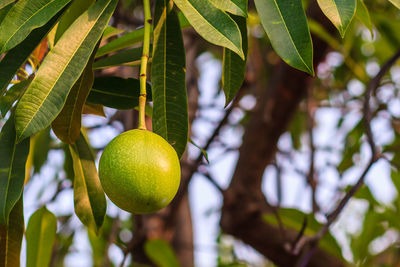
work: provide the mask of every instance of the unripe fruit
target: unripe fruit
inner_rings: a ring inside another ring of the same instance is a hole
[[[122,209],[132,213],[138,214],[151,213],[159,210],[169,204],[177,192],[180,181],[180,168],[179,159],[175,151],[170,144],[158,135],[149,131],[136,129],[125,132],[113,139],[105,148],[99,162],[99,175],[101,183],[105,192],[112,202]]]

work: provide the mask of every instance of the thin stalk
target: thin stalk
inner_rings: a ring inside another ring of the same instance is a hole
[[[150,45],[151,23],[152,23],[150,7],[150,0],[143,0],[144,12],[144,29],[143,50],[141,59],[140,76],[140,84],[139,107],[139,130],[146,130],[145,117],[146,93],[147,69],[147,65],[149,57]]]

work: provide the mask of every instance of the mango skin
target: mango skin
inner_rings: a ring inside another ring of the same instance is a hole
[[[170,144],[160,136],[147,130],[134,129],[123,133],[114,138],[105,148],[100,159],[99,166],[99,175],[102,186],[106,194],[114,204],[126,211],[136,214],[144,214],[156,212],[169,204],[176,194],[179,187],[181,174],[179,159],[176,152]]]

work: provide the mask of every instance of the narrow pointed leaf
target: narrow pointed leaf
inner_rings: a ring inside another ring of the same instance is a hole
[[[346,31],[355,14],[357,4],[357,0],[317,0],[320,7],[323,12],[339,31],[342,37],[344,37]]]
[[[131,109],[138,106],[138,100],[140,92],[140,83],[138,79],[129,78],[127,79],[122,78],[113,76],[104,76],[95,78],[93,86],[87,99],[87,102],[94,104],[98,104],[117,109]],[[152,97],[151,91],[151,87],[147,84],[147,101],[151,101]]]
[[[357,6],[356,13],[356,17],[370,30],[371,36],[372,38],[374,35],[373,30],[373,26],[369,12],[363,0],[357,0]]]
[[[20,198],[16,203],[11,211],[8,221],[8,227],[0,223],[0,266],[5,267],[20,267],[20,257],[21,247],[24,231],[25,229],[23,211],[23,199],[22,194]]]
[[[244,54],[242,48],[242,43],[240,31],[235,22],[224,12],[208,1],[188,0],[174,0],[174,2],[184,14],[186,18],[197,32],[206,40],[211,43],[228,48],[237,53],[240,57],[244,58]]]
[[[51,257],[52,249],[56,234],[57,226],[57,220],[53,213],[47,210],[46,207],[42,207],[32,214],[29,220],[26,232],[27,250],[27,254],[26,267],[40,267],[49,266],[50,261]]]
[[[222,87],[224,91],[225,95],[225,107],[229,104],[236,95],[243,83],[245,77],[246,69],[246,61],[241,58],[236,54],[230,50],[224,47],[223,54],[223,60],[222,83]],[[243,51],[247,60],[247,32],[246,19],[242,17],[232,15],[232,16],[238,25],[241,31],[243,43]]]
[[[10,212],[15,204],[21,196],[23,189],[25,177],[25,164],[29,151],[29,138],[18,144],[16,142],[16,136],[13,116],[11,116],[3,127],[0,133],[0,208],[0,223],[6,224]]]
[[[19,141],[49,126],[61,110],[65,102],[70,89],[80,76],[83,71],[96,44],[99,40],[103,31],[107,25],[116,6],[117,0],[99,0],[78,18],[68,29],[54,47],[45,58],[35,77],[18,104],[16,111],[16,121],[17,139]]]
[[[26,38],[33,29],[43,26],[56,14],[72,0],[20,0],[12,7],[3,21],[0,26],[0,32],[2,33],[0,36],[0,52],[4,52],[9,50],[14,47]]]
[[[170,245],[165,241],[161,239],[157,239],[155,240],[151,240],[146,242],[144,248],[146,254],[151,260],[154,263],[159,267],[179,267],[180,265],[176,255]]]
[[[81,127],[81,117],[84,105],[91,89],[93,84],[94,78],[94,74],[92,68],[92,64],[94,59],[95,51],[94,51],[86,67],[81,76],[75,84],[71,90],[68,96],[65,104],[63,108],[59,114],[56,118],[52,123],[52,128],[55,134],[59,139],[65,143],[70,144],[74,143],[79,136]]]
[[[400,0],[389,0],[389,2],[390,2],[399,9],[400,9]]]
[[[103,223],[106,210],[106,201],[104,192],[101,186],[96,168],[93,154],[87,140],[85,138],[81,133],[79,137],[73,145],[70,145],[70,151],[73,159],[74,177],[74,202],[75,212],[84,225],[90,228],[95,232],[98,233],[99,229]]]
[[[107,26],[107,27],[104,32],[102,38],[102,40],[107,40],[107,39],[118,35],[125,32],[125,30],[123,29],[116,28],[111,26]]]
[[[255,0],[256,8],[261,20],[261,22],[269,38],[273,47],[280,57],[288,64],[293,67],[306,72],[314,76],[313,63],[313,50],[311,37],[305,13],[300,0],[286,1],[288,0]]]
[[[185,68],[186,64],[183,41],[178,18],[174,10],[168,10],[168,0],[157,1],[155,12],[155,20],[152,67],[151,72],[152,93],[153,97],[153,110],[152,123],[153,131],[161,136],[169,142],[175,149],[180,158],[185,150],[188,138],[188,123],[187,96],[185,78]]]
[[[8,85],[22,64],[27,60],[29,56],[41,42],[55,24],[65,9],[63,9],[47,23],[43,26],[37,29],[33,30],[25,40],[17,46],[8,52],[5,56],[0,62],[0,97],[3,95]]]
[[[247,17],[247,0],[210,0],[214,5],[220,9],[230,13],[234,15],[240,16]]]
[[[142,54],[142,47],[138,47],[140,48],[135,48],[116,53],[116,54],[111,55],[97,61],[93,64],[93,68],[96,69],[100,69],[113,66],[117,66],[129,63],[134,64],[140,64],[140,62]]]
[[[14,85],[8,90],[4,96],[0,97],[0,111],[3,117],[5,116],[12,106],[14,102],[18,100],[22,95],[30,83],[32,79],[28,79],[20,82]]]
[[[85,11],[93,4],[94,0],[84,0],[86,1],[78,0],[73,0],[71,4],[59,21],[56,32],[54,38],[54,45],[59,40],[62,35],[75,20]]]

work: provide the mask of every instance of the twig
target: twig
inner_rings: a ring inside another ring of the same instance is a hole
[[[298,244],[296,244],[296,248],[303,248],[306,243],[310,243],[310,248],[302,254],[305,256],[300,258],[296,266],[302,267],[306,267],[316,249],[320,240],[329,230],[329,228],[339,215],[349,201],[361,187],[364,183],[365,177],[375,162],[379,160],[382,156],[377,151],[377,147],[373,135],[371,127],[371,122],[373,115],[370,106],[370,101],[371,95],[375,93],[380,84],[382,78],[391,67],[400,57],[400,51],[399,51],[384,64],[378,73],[370,82],[367,87],[365,94],[363,110],[364,116],[364,121],[368,143],[370,147],[372,155],[368,165],[366,167],[356,182],[345,195],[335,209],[327,215],[327,221],[322,228],[318,231],[316,235],[312,237],[305,237],[299,240]]]
[[[209,181],[222,193],[224,192],[224,190],[216,181],[211,175],[205,168],[199,168],[198,170],[200,174],[201,174]]]

